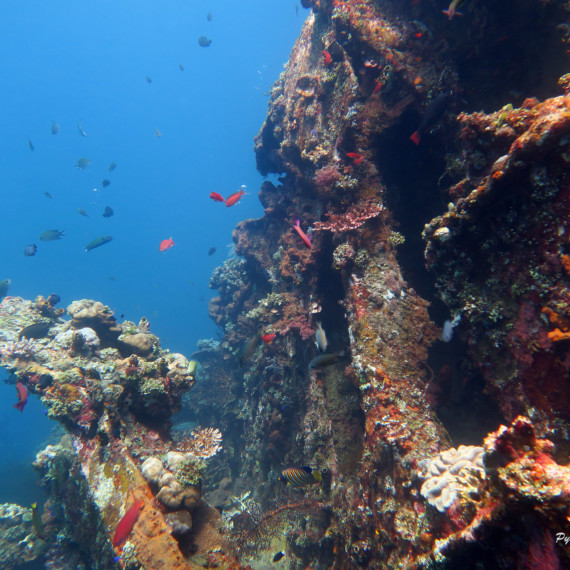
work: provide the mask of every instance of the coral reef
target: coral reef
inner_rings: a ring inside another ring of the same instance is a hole
[[[0,565],[3,569],[10,570],[23,566],[27,562],[34,560],[40,556],[45,549],[45,543],[37,534],[32,525],[32,514],[31,509],[27,509],[15,504],[0,504]]]
[[[218,429],[197,427],[190,436],[176,442],[170,435],[171,416],[180,409],[182,395],[193,386],[197,366],[182,355],[163,350],[145,318],[137,325],[128,321],[118,323],[109,308],[98,302],[83,300],[72,303],[67,311],[71,320],[65,320],[61,311],[49,315],[49,328],[31,328],[47,310],[42,302],[7,296],[0,305],[0,364],[41,400],[49,416],[59,421],[68,433],[58,445],[50,445],[38,454],[34,465],[41,477],[42,485],[50,498],[50,528],[58,530],[46,535],[46,566],[55,568],[63,560],[73,561],[77,568],[155,567],[192,568],[192,555],[208,556],[207,546],[199,543],[198,530],[207,524],[212,534],[217,531],[210,512],[204,509],[204,521],[180,514],[177,526],[165,518],[167,507],[199,510],[201,478],[205,475],[206,461],[220,451],[222,435]],[[162,466],[158,455],[174,458],[178,454],[183,460],[175,469],[173,459],[165,463],[176,472],[181,482]],[[111,542],[121,524],[127,533],[114,541],[120,555],[120,565]],[[133,504],[142,505],[130,524],[122,523]],[[33,331],[34,338],[19,339],[22,330]],[[35,538],[27,547],[31,555],[35,550]],[[181,532],[181,524],[186,524],[188,530]],[[23,521],[32,519],[25,513]]]

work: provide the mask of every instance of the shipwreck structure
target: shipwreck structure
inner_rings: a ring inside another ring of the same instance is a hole
[[[8,296],[0,306],[1,361],[27,389],[40,395],[50,414],[64,424],[70,434],[57,446],[40,453],[36,465],[53,500],[45,529],[51,558],[76,556],[91,568],[255,567],[258,561],[294,568],[561,568],[570,564],[570,551],[564,541],[570,519],[570,389],[570,195],[570,81],[567,71],[570,28],[566,2],[526,0],[516,3],[464,2],[459,17],[433,0],[301,0],[310,12],[284,72],[272,89],[267,117],[254,143],[257,166],[262,175],[277,174],[278,182],[264,181],[258,196],[266,210],[260,219],[242,221],[233,232],[237,252],[212,274],[210,315],[223,331],[222,341],[202,341],[193,362],[162,349],[146,323],[118,323],[106,306],[85,300],[70,305],[67,320],[46,300],[26,301]],[[183,405],[189,420],[204,427],[177,437],[170,418]],[[326,338],[313,343],[320,322]],[[79,515],[90,524],[73,525]]]

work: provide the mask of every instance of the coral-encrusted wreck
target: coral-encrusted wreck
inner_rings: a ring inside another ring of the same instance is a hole
[[[210,283],[221,293],[211,301],[210,314],[224,330],[223,341],[196,354],[210,383],[219,387],[214,396],[199,388],[189,396],[198,419],[213,414],[224,433],[230,425],[231,473],[251,481],[259,500],[269,509],[276,497],[291,502],[275,480],[283,468],[304,464],[323,471],[323,485],[307,487],[296,495],[325,506],[319,517],[289,530],[286,549],[290,567],[379,568],[424,567],[536,567],[541,557],[549,569],[570,563],[570,553],[556,534],[568,532],[568,490],[570,326],[568,225],[570,140],[570,100],[563,93],[569,79],[557,81],[567,67],[568,5],[528,0],[509,6],[486,2],[463,2],[461,18],[448,19],[435,2],[348,0],[308,0],[301,3],[312,9],[284,72],[272,90],[267,118],[254,144],[259,172],[280,174],[278,187],[266,180],[259,194],[266,215],[239,223],[233,234],[239,260],[228,260]],[[311,340],[321,321],[329,343],[323,367]],[[292,228],[296,220],[311,239],[310,248]],[[497,108],[496,113],[457,113],[463,108]],[[437,465],[438,481],[430,481],[429,465]],[[277,335],[270,343],[261,342],[260,333]],[[461,457],[460,463],[444,467],[449,457]],[[544,495],[531,492],[544,485]]]
[[[39,542],[45,546],[47,565],[59,568],[196,568],[189,555],[204,559],[215,549],[214,557],[224,560],[224,540],[218,533],[219,515],[201,499],[201,483],[207,459],[220,450],[221,433],[213,428],[197,429],[185,440],[173,440],[170,431],[172,414],[180,409],[182,395],[194,385],[195,365],[183,356],[163,350],[144,319],[137,325],[131,322],[118,323],[111,310],[101,303],[87,300],[73,302],[67,309],[69,320],[63,319],[63,311],[41,297],[33,302],[7,296],[0,305],[0,362],[30,393],[39,395],[49,417],[59,420],[68,432],[58,445],[50,445],[38,454],[35,464],[48,496],[41,522],[35,522],[33,532],[28,517],[30,552],[42,553],[35,545]],[[164,455],[171,459],[169,477],[155,478],[144,466]],[[131,523],[122,522],[135,500],[140,507]],[[181,456],[176,467],[173,462],[176,455]]]

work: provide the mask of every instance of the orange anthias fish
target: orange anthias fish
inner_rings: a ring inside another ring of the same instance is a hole
[[[138,518],[143,505],[143,501],[138,502],[133,493],[134,503],[127,511],[118,524],[113,539],[113,546],[117,547],[125,541],[130,534]]]
[[[226,206],[227,207],[233,206],[235,204],[240,200],[242,196],[246,194],[246,193],[243,189],[241,187],[239,191],[232,194],[225,200]]]
[[[22,412],[24,408],[27,403],[28,395],[28,391],[26,387],[22,383],[18,381],[16,385],[18,399],[19,401],[13,406]]]
[[[274,334],[268,334],[270,333],[266,334],[263,334],[262,337],[261,336],[263,342],[267,344],[271,344],[276,337],[278,335]]]
[[[161,252],[165,251],[171,247],[176,244],[172,241],[172,236],[168,239],[162,240],[159,246],[159,248],[160,252]]]
[[[211,192],[209,196],[211,199],[217,202],[221,202],[225,203],[226,201],[219,193],[215,192]]]
[[[332,58],[330,53],[326,50],[322,51],[322,52],[324,59],[324,65],[327,66],[332,62]]]
[[[352,159],[354,165],[357,165],[361,163],[364,159],[364,157],[358,153],[351,152],[347,152],[349,153],[346,153],[346,156]]]
[[[301,238],[305,245],[310,249],[312,248],[312,244],[310,238],[304,232],[301,228],[300,225],[300,221],[301,220],[297,219],[294,226],[293,227],[298,234]]]

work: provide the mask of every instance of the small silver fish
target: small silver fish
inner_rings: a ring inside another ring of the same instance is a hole
[[[316,345],[319,351],[323,353],[326,352],[328,345],[326,334],[322,326],[321,322],[317,322],[317,328],[315,334]]]
[[[81,122],[79,122],[78,125],[78,130],[81,136],[86,137],[88,136],[84,129],[83,128]]]

